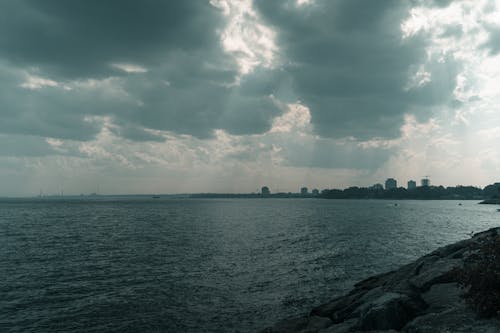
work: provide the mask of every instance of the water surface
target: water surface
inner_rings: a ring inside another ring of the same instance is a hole
[[[500,215],[494,207],[469,201],[396,201],[374,200],[267,199],[196,199],[102,198],[95,200],[0,200],[0,332],[254,332],[284,317],[309,311],[311,307],[347,290],[358,280],[397,267],[441,246],[468,237],[469,233],[500,225]]]

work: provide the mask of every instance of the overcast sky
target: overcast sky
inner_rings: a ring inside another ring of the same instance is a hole
[[[30,196],[39,192],[75,194],[97,192],[104,194],[214,192],[252,192],[267,184],[273,191],[298,191],[299,187],[342,188],[351,185],[368,186],[394,176],[405,187],[407,181],[429,175],[433,184],[485,186],[500,179],[500,1],[480,0],[447,1],[439,0],[189,0],[178,1],[130,0],[2,0],[0,6],[0,196]]]

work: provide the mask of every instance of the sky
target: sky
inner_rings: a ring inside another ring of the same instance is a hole
[[[0,196],[26,196],[57,193],[74,194],[98,192],[102,194],[224,192],[257,192],[265,184],[273,191],[296,192],[303,186],[321,189],[373,185],[393,176],[401,187],[410,179],[418,180],[428,175],[433,184],[483,186],[500,180],[500,1],[488,0],[188,0],[184,1],[126,0],[2,0],[0,6]]]

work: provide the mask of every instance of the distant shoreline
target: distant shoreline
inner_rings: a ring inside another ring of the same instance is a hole
[[[12,199],[16,198],[33,199],[69,199],[84,198],[88,199],[99,198],[129,198],[133,197],[140,198],[149,198],[158,199],[165,198],[188,199],[213,198],[211,199],[223,198],[227,199],[242,198],[248,199],[253,198],[263,199],[284,198],[295,198],[348,199],[373,199],[398,200],[484,200],[484,203],[500,203],[500,183],[495,183],[487,186],[483,189],[473,186],[464,186],[458,185],[453,187],[435,186],[419,186],[414,188],[408,189],[401,187],[397,188],[385,189],[381,185],[377,187],[360,187],[354,186],[343,189],[325,189],[321,191],[314,189],[309,193],[307,187],[303,187],[300,192],[280,192],[272,193],[267,186],[262,187],[262,192],[242,193],[219,193],[211,192],[189,193],[165,194],[154,193],[146,194],[103,194],[95,193],[75,195],[63,195],[59,194],[47,195],[41,194],[36,196],[14,197],[0,197],[0,199]]]
[[[319,196],[283,195],[272,195],[264,196],[257,194],[228,194],[209,193],[205,194],[162,194],[156,195],[145,194],[115,195],[111,194],[97,195],[78,195],[52,196],[10,197],[0,197],[0,200],[37,200],[41,201],[46,200],[81,200],[118,199],[174,199],[267,199],[312,199],[335,200],[366,200],[389,201],[406,201],[410,200],[427,201],[435,200],[442,201],[477,201],[482,204],[500,204],[500,202],[493,202],[489,199],[475,198],[388,198],[356,197],[334,198],[326,198],[320,195]]]

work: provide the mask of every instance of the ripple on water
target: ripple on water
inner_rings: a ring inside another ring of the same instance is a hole
[[[467,237],[470,232],[483,230],[498,225],[498,215],[494,208],[463,201],[462,207],[451,201],[401,201],[397,206],[386,201],[366,200],[151,200],[138,198],[134,199],[78,200],[13,200],[0,202],[0,327],[6,332],[138,332],[165,332],[253,332],[270,324],[281,318],[308,311],[313,306],[345,291],[362,278],[391,269],[408,262],[438,247]]]

